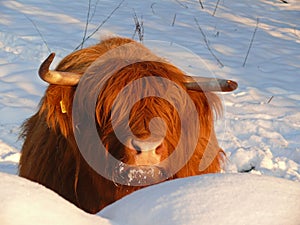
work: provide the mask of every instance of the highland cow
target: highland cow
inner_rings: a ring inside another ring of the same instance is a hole
[[[218,144],[214,129],[214,119],[221,111],[221,101],[213,91],[233,91],[238,85],[233,81],[189,76],[173,65],[154,54],[144,46],[130,39],[116,37],[107,39],[93,46],[72,53],[63,59],[55,70],[48,70],[55,54],[50,55],[40,67],[39,74],[49,85],[40,103],[38,112],[24,123],[22,135],[24,139],[19,168],[19,175],[41,184],[53,190],[66,199],[89,213],[95,213],[109,204],[138,189],[167,180],[208,173],[215,173],[220,171],[225,154]],[[108,172],[109,178],[101,175],[88,161],[81,151],[85,151],[89,154],[97,149],[97,144],[100,140],[105,149],[104,153],[91,159],[101,164],[101,168]],[[190,107],[180,93],[175,91],[182,89],[191,100],[199,122],[195,122],[189,113]],[[124,90],[125,97],[116,103],[120,90]],[[106,159],[109,154],[120,163],[114,164]],[[99,139],[95,139],[91,131],[94,125]],[[129,102],[137,95],[145,96],[135,102]],[[93,96],[96,96],[95,105],[91,104]],[[114,52],[108,57],[102,57],[111,51]],[[158,78],[150,81],[140,78]],[[134,81],[138,81],[132,88],[130,84]],[[131,48],[121,48],[129,44]],[[128,101],[132,107],[128,110]],[[166,160],[173,154],[172,160]],[[171,170],[180,164],[180,168]],[[171,80],[172,85],[164,80]],[[81,137],[79,145],[77,136]],[[116,113],[112,114],[112,107]],[[154,118],[161,118],[158,122]],[[84,88],[78,89],[82,84]],[[167,101],[164,96],[172,101]],[[92,113],[86,114],[91,109]],[[120,178],[125,181],[120,183]]]

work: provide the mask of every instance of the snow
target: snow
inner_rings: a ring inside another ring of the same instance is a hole
[[[149,187],[133,193],[105,208],[96,215],[87,214],[43,186],[14,175],[0,173],[1,182],[0,187],[0,214],[1,224],[9,225],[44,224],[88,224],[111,225],[126,225],[155,224],[160,225],[204,224],[217,225],[221,224],[236,225],[240,224],[249,225],[255,224],[274,225],[288,224],[293,225],[299,224],[300,218],[299,212],[300,208],[300,183],[284,179],[250,174],[215,174],[192,177],[170,181]]]
[[[81,42],[86,23],[88,1],[71,1],[1,0],[0,5],[0,168],[1,173],[0,204],[0,218],[1,224],[35,224],[39,216],[43,217],[43,224],[53,224],[55,219],[61,224],[78,223],[82,220],[86,224],[109,224],[113,222],[135,224],[159,223],[168,217],[169,224],[192,224],[201,219],[202,224],[212,224],[217,221],[222,224],[270,224],[273,218],[283,223],[274,220],[272,224],[296,224],[296,210],[299,205],[300,159],[300,96],[299,92],[300,76],[300,0],[287,0],[287,5],[280,0],[208,1],[185,0],[141,1],[126,0],[116,9],[120,1],[92,0],[88,34],[94,31],[110,14],[115,8],[116,10],[95,35],[86,42],[85,46],[96,43],[100,38],[113,35],[138,38],[137,33],[134,37],[135,26],[133,18],[135,14],[144,27],[144,42],[184,70],[202,76],[209,75],[238,81],[240,89],[231,93],[221,94],[225,114],[216,123],[216,130],[220,144],[227,154],[227,161],[222,174],[218,175],[189,178],[155,186],[136,192],[104,210],[100,215],[109,219],[87,215],[61,199],[50,191],[10,174],[17,174],[17,170],[22,140],[18,139],[22,122],[34,113],[46,87],[45,83],[38,78],[36,71],[40,64],[48,55],[50,51],[57,52],[53,67],[66,55],[73,51]],[[253,42],[246,61],[246,55],[255,30]],[[208,49],[208,46],[222,64],[218,62]],[[164,45],[154,45],[164,40]],[[2,211],[10,206],[11,211]],[[261,212],[268,213],[265,218]],[[121,204],[128,204],[124,209]],[[210,221],[211,215],[216,220]],[[204,10],[199,3],[203,2]],[[42,205],[49,210],[43,210]],[[37,205],[32,204],[34,199]],[[2,217],[7,219],[4,223]]]
[[[300,218],[299,212],[300,208],[300,185],[297,183],[273,177],[266,177],[248,174],[219,174],[215,175],[208,175],[186,178],[163,183],[144,189],[126,197],[107,207],[100,212],[99,215],[113,220],[122,224],[129,224],[133,225],[144,224],[168,225],[195,224],[208,224],[212,225],[227,224],[299,224]]]
[[[80,225],[85,224],[93,224],[114,225],[109,220],[96,216],[85,213],[72,204],[65,200],[55,193],[41,185],[19,177],[15,175],[0,173],[1,180],[0,189],[1,193],[0,198],[1,202],[0,207],[0,220],[2,225],[14,225],[18,224],[22,225],[43,224],[53,225],[54,224],[76,224]]]

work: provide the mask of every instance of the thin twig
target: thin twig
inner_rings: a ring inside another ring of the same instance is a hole
[[[121,6],[125,0],[122,0],[114,10],[107,16],[105,20],[103,20],[99,26],[88,36],[74,49],[76,50],[80,48],[80,46],[81,46],[97,32],[99,31],[99,30],[111,17]]]
[[[95,2],[94,10],[90,18],[89,22],[91,22],[96,12],[97,6],[99,2],[99,0],[97,0],[96,4]]]
[[[218,7],[220,0],[218,0],[215,7],[214,11],[212,15],[215,16],[216,11]]]
[[[202,9],[204,9],[204,7],[201,0],[199,0],[199,3]]]
[[[173,19],[172,26],[176,25],[175,24],[176,17],[176,13],[175,12]]]
[[[134,17],[135,27],[135,31],[133,35],[132,39],[134,39],[136,33],[138,34],[140,42],[142,42],[144,37],[144,32],[143,19],[141,16],[141,20],[140,22],[136,14],[135,9],[134,11]]]
[[[188,6],[182,3],[178,0],[175,1],[183,7],[183,8],[188,9]]]
[[[83,46],[83,45],[85,41],[87,33],[89,23],[90,15],[91,4],[91,0],[89,0],[88,6],[88,10],[87,15],[85,28],[83,37],[80,47],[82,50]]]
[[[274,97],[275,96],[270,96],[272,97],[268,100],[267,104],[269,104],[272,100]]]
[[[34,21],[26,15],[24,13],[24,15],[33,25],[36,31],[37,31],[43,42],[47,48],[49,52],[50,53],[51,53],[51,49],[49,48],[48,44],[42,34]]]
[[[250,164],[251,167],[248,169],[243,169],[240,171],[238,172],[243,173],[248,173],[252,171],[253,170],[255,170],[255,166],[254,166]]]
[[[224,67],[224,65],[217,57],[213,52],[209,45],[207,38],[205,34],[202,30],[196,17],[194,17],[194,19],[204,39],[205,45],[206,43],[207,48],[211,54],[216,60],[219,63],[220,67]]]
[[[151,7],[153,15],[154,13],[155,15],[154,6],[156,4],[158,3],[155,2],[153,3],[152,3],[150,7]]]
[[[259,23],[259,18],[257,18],[257,21],[256,26],[251,39],[248,50],[246,56],[244,60],[243,67],[245,67],[246,62],[251,48],[255,37],[255,35],[257,31]]]

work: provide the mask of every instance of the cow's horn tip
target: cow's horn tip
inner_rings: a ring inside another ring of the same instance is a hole
[[[229,87],[229,91],[233,91],[237,89],[238,87],[238,83],[232,80],[227,80],[227,83]]]

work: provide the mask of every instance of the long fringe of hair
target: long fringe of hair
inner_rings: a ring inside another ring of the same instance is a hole
[[[108,204],[137,189],[129,186],[117,186],[99,175],[87,164],[80,153],[75,140],[73,131],[72,110],[73,99],[76,87],[49,85],[44,96],[41,100],[38,112],[23,123],[21,135],[24,139],[19,167],[19,175],[38,182],[55,191],[87,212],[95,213]],[[153,75],[160,77],[164,77],[173,81],[183,88],[183,73],[175,67],[164,62],[143,62],[128,66],[115,74],[107,83],[103,92],[99,94],[95,112],[95,119],[99,134],[104,143],[112,154],[118,156],[119,148],[123,146],[118,142],[113,134],[113,129],[110,122],[110,111],[114,100],[121,89],[132,80],[145,76]],[[214,131],[214,114],[221,114],[222,108],[219,98],[214,94],[186,90],[198,110],[200,125],[200,133],[194,154],[184,167],[174,175],[174,178],[190,176],[205,173],[219,172],[223,157],[223,150],[219,147]],[[145,129],[148,125],[141,127],[141,121],[150,121],[154,115],[163,118],[169,126],[166,138],[171,146],[176,146],[180,132],[179,119],[175,109],[163,99],[146,98],[134,105],[131,114],[130,120],[132,130],[135,134],[143,136],[149,132]],[[86,71],[98,58],[109,50],[128,43],[132,43],[132,40],[123,38],[112,38],[103,41],[96,45],[80,50],[69,55],[60,62],[55,70],[74,72],[83,75]],[[205,154],[208,165],[204,170],[199,171],[199,165]],[[158,83],[150,86],[141,86],[142,91],[157,85],[159,91],[162,85]],[[86,90],[93,94],[98,91],[98,86],[93,84],[93,88]],[[83,106],[89,99],[82,99]],[[66,112],[62,112],[61,107],[62,103]],[[91,147],[87,137],[87,148]],[[175,100],[181,96],[173,96]],[[148,106],[153,106],[150,111]],[[185,134],[188,139],[190,134]],[[116,106],[121,109],[122,105]]]

